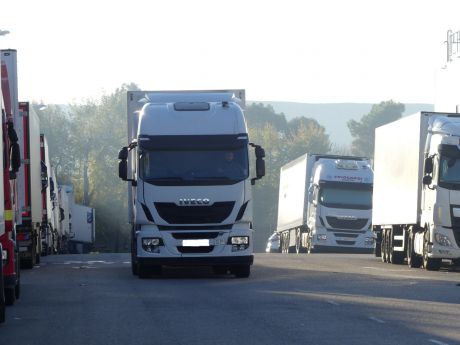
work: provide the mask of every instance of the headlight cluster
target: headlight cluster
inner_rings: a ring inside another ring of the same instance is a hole
[[[435,238],[436,242],[442,246],[452,246],[452,243],[449,237],[446,235],[438,233],[435,233]]]
[[[317,240],[320,241],[326,241],[327,239],[327,235],[324,234],[320,235],[318,234],[317,236]]]
[[[245,250],[249,248],[249,237],[247,236],[233,236],[235,237],[230,237],[230,243],[232,246],[232,252],[241,251]]]
[[[365,245],[369,245],[369,246],[374,244],[374,238],[372,237],[366,237],[364,241]]]
[[[152,253],[159,253],[160,251],[160,246],[163,245],[163,242],[161,238],[142,238],[142,246],[143,250]]]

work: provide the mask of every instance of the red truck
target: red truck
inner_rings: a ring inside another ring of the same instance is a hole
[[[3,182],[1,189],[0,197],[2,197],[1,208],[3,208],[2,216],[0,221],[4,227],[0,232],[0,243],[2,247],[2,279],[4,296],[3,300],[6,305],[12,305],[19,296],[20,292],[20,275],[18,255],[18,248],[16,240],[15,226],[18,214],[18,206],[16,203],[17,189],[16,178],[21,163],[20,152],[16,130],[15,120],[18,114],[17,87],[17,75],[16,50],[1,50],[1,86],[3,102],[2,109],[2,140]],[[4,314],[0,313],[0,321],[4,318]]]

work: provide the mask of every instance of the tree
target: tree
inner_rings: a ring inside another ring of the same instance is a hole
[[[389,101],[385,101],[373,106],[369,114],[363,116],[360,121],[350,120],[347,125],[353,138],[352,146],[351,149],[353,154],[361,156],[372,157],[374,152],[374,148],[375,128],[391,122],[401,118],[403,111],[404,113],[405,108],[404,104],[394,102],[391,100]]]

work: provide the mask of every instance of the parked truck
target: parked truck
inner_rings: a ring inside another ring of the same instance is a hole
[[[18,199],[21,206],[22,216],[22,221],[17,224],[17,237],[19,245],[19,252],[22,267],[27,268],[32,268],[35,264],[40,262],[40,257],[42,250],[41,232],[42,216],[42,182],[40,148],[40,130],[39,119],[37,115],[30,106],[28,102],[19,102],[19,121],[21,124],[18,129],[18,135],[23,161],[17,181],[19,194]]]
[[[439,270],[443,259],[447,259],[456,264],[460,264],[460,114],[432,112],[420,112],[377,128],[375,132],[375,146],[373,210],[373,229],[376,235],[376,256],[381,256],[382,261],[397,264],[403,263],[406,259],[409,267],[423,267],[428,270]]]
[[[260,146],[250,143],[243,111],[245,90],[226,90],[222,91],[170,91],[131,91],[127,93],[128,145],[119,152],[119,176],[130,183],[128,189],[129,220],[132,226],[131,256],[132,272],[143,279],[153,273],[160,273],[163,265],[197,265],[212,266],[216,273],[231,273],[239,277],[248,277],[253,260],[252,200],[251,185],[265,174],[264,151]],[[255,176],[251,177],[249,160],[250,146],[255,148]]]
[[[47,139],[44,134],[40,134],[40,143],[41,185],[42,207],[41,236],[41,255],[44,256],[54,253],[56,246],[57,237],[55,231],[51,197],[50,178],[52,177],[51,164],[49,157],[49,152]]]
[[[72,218],[72,234],[69,240],[69,253],[89,253],[93,248],[95,240],[95,209],[90,207],[73,203],[71,208]]]
[[[71,215],[69,199],[67,192],[67,187],[69,186],[63,185],[59,185],[58,190],[59,217],[59,227],[60,231],[59,236],[59,243],[58,245],[60,254],[68,253],[69,249],[68,243],[70,236],[70,231],[71,221],[70,217]]]
[[[18,171],[21,164],[18,137],[16,132],[17,124],[15,120],[19,111],[17,99],[18,92],[17,73],[17,61],[16,50],[1,50],[1,93],[3,101],[2,103],[2,150],[3,174],[2,193],[0,218],[0,223],[4,224],[3,231],[0,231],[0,241],[2,248],[2,288],[0,293],[7,305],[12,305],[20,294],[20,274],[18,252],[18,248],[16,240],[16,222],[19,218],[17,200],[17,189],[16,180]]]
[[[280,176],[277,226],[276,230],[279,234],[281,250],[284,253],[323,251],[339,251],[372,252],[374,244],[371,226],[373,174],[368,158],[360,157],[314,154],[307,153],[281,167]]]

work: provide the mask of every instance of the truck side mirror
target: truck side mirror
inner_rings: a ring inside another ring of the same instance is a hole
[[[256,158],[263,158],[265,157],[265,153],[264,149],[260,146],[257,145],[255,148],[255,152]]]
[[[428,175],[425,175],[422,180],[423,185],[427,185],[428,186],[432,184],[432,177]]]
[[[264,162],[263,158],[257,158],[256,161],[256,175],[258,179],[263,178],[261,177],[265,176],[265,160]]]
[[[256,180],[261,179],[264,175],[265,177],[265,162],[263,158],[265,157],[265,152],[263,148],[259,145],[257,145],[253,143],[249,143],[249,145],[255,148],[256,162],[256,177],[251,179],[251,184],[254,185]]]
[[[125,159],[119,161],[119,176],[123,181],[127,181],[127,160]]]
[[[425,174],[431,174],[433,171],[433,158],[431,157],[427,157],[425,160],[425,166],[424,170]]]
[[[119,151],[118,158],[120,160],[127,160],[128,156],[128,147],[124,147]]]

